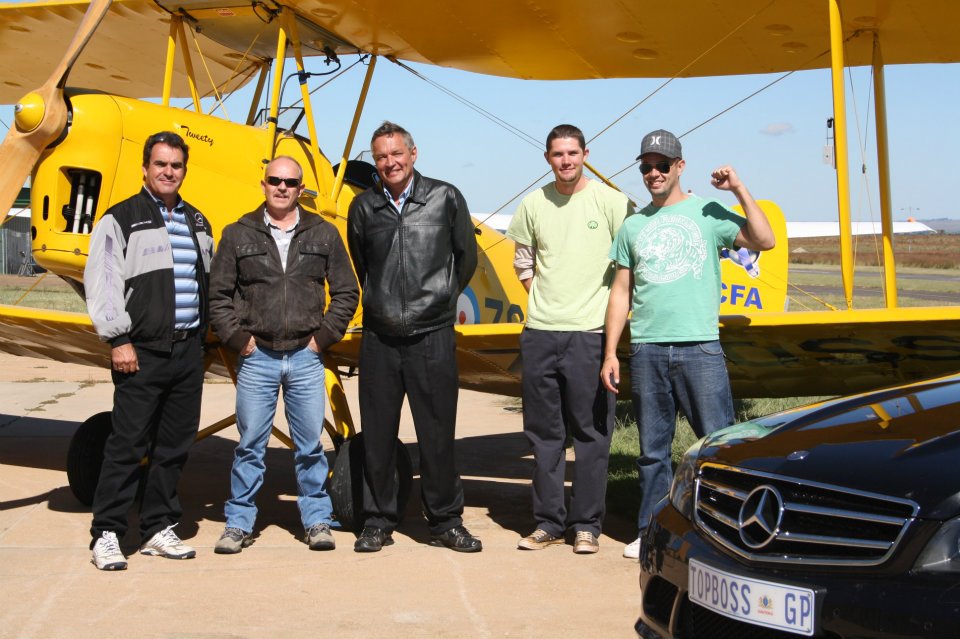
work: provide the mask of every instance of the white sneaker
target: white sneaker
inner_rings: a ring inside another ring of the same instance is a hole
[[[96,541],[93,547],[92,556],[92,563],[100,570],[125,570],[127,567],[127,561],[121,551],[116,533],[104,531]]]
[[[182,542],[182,541],[173,531],[174,524],[164,529],[157,533],[139,549],[141,554],[153,556],[160,556],[172,559],[187,559],[194,558],[196,554],[196,550]]]
[[[634,559],[634,560],[639,559],[641,540],[639,536],[637,539],[630,543],[625,546],[623,552],[623,558]]]

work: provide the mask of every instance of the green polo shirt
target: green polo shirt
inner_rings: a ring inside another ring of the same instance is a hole
[[[570,196],[559,194],[553,182],[527,195],[520,204],[507,231],[507,236],[517,242],[533,247],[536,251],[534,276],[528,301],[526,325],[534,329],[564,331],[589,331],[602,328],[614,270],[609,255],[612,242],[625,217],[634,210],[626,195],[591,179],[584,188]]]

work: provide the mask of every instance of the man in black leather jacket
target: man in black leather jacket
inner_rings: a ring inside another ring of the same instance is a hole
[[[465,200],[453,185],[424,177],[413,169],[418,154],[410,133],[394,123],[386,122],[372,134],[371,148],[380,182],[353,200],[348,215],[348,247],[361,285],[364,329],[360,357],[359,396],[365,454],[364,528],[355,544],[356,552],[375,552],[393,543],[392,533],[398,522],[395,452],[403,396],[407,395],[419,443],[422,496],[433,544],[462,552],[480,552],[482,543],[463,526],[463,491],[454,456],[458,379],[454,325],[458,298],[473,275],[478,261],[474,229]]]

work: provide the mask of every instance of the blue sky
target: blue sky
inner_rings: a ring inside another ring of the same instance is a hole
[[[400,123],[413,133],[419,152],[417,167],[422,173],[454,183],[463,191],[474,213],[513,212],[518,194],[547,171],[540,143],[553,125],[563,122],[579,125],[590,139],[640,101],[647,101],[589,145],[591,164],[609,176],[632,164],[643,133],[661,127],[681,135],[777,79],[780,75],[742,76],[675,80],[651,96],[663,80],[599,80],[568,82],[543,82],[496,78],[436,67],[413,65],[419,72],[533,137],[535,145],[508,132],[396,65],[380,59],[351,157],[366,148],[371,131],[385,118]],[[829,73],[823,70],[794,73],[741,105],[682,138],[687,167],[681,182],[684,188],[734,203],[729,194],[714,191],[707,180],[712,168],[730,162],[757,198],[772,199],[781,206],[788,221],[836,220],[836,173],[822,158],[828,138],[827,119],[833,115]],[[960,64],[893,66],[886,70],[894,219],[960,218],[960,204],[952,193],[958,170],[952,156],[960,144],[960,128],[956,123],[960,101]],[[856,68],[847,78],[847,102],[850,121],[851,205],[854,220],[879,220],[874,121],[870,68]],[[339,158],[365,69],[359,65],[313,96],[321,147],[331,158]],[[647,195],[635,166],[613,179],[641,204]],[[243,91],[226,102],[229,116],[245,116],[250,93]],[[0,134],[13,122],[12,106],[0,106]],[[284,101],[289,104],[299,96],[296,82],[288,82]],[[322,64],[313,60],[307,70],[323,70]],[[310,87],[319,86],[326,78],[313,78]],[[344,68],[357,58],[344,57]]]

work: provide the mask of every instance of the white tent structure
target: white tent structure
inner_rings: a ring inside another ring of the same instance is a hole
[[[839,221],[815,222],[788,222],[786,223],[788,239],[794,239],[816,237],[837,237],[840,233]],[[512,213],[497,213],[492,215],[488,214],[474,214],[475,221],[483,221],[488,225],[502,233],[506,231],[512,218]],[[904,222],[893,222],[893,234],[920,233],[935,233],[934,229],[921,222],[911,221]],[[859,235],[882,234],[880,221],[875,222],[852,222],[852,235]]]

